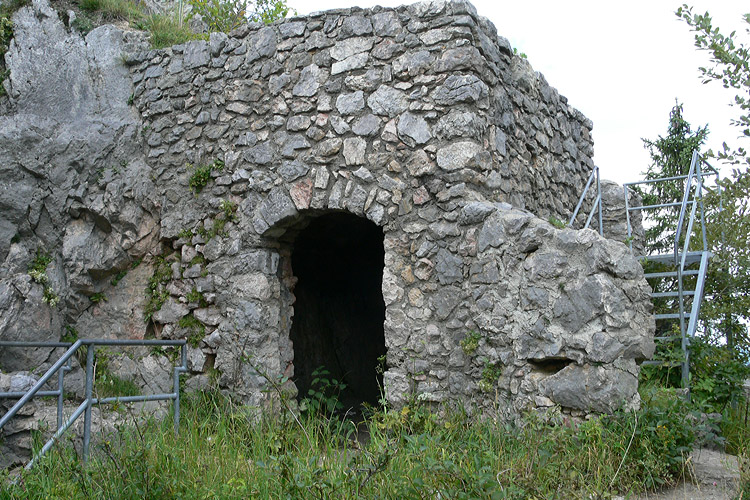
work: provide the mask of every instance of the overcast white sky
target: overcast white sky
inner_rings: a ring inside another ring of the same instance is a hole
[[[702,85],[697,68],[708,63],[708,56],[694,49],[693,36],[684,22],[678,20],[673,12],[683,3],[679,0],[631,0],[626,2],[567,0],[473,0],[478,13],[495,23],[499,34],[527,56],[534,69],[544,74],[548,82],[594,122],[595,161],[602,171],[602,176],[622,183],[639,179],[649,160],[640,138],[655,138],[666,133],[669,112],[677,98],[684,103],[685,117],[694,127],[709,124],[709,146],[717,150],[722,141],[733,143],[738,131],[728,126],[730,118],[738,116],[730,106],[733,94],[715,83]],[[737,0],[696,0],[688,3],[698,12],[709,10],[716,24],[726,32],[737,30],[745,44],[749,42],[741,15],[750,11],[750,3]],[[411,2],[395,0],[320,0],[316,1],[288,0],[288,4],[300,14],[344,7],[395,6]]]

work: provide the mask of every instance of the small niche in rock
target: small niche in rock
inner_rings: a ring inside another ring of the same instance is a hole
[[[384,264],[384,236],[381,228],[366,219],[347,213],[335,212],[317,216],[299,233],[294,241],[291,260],[293,273],[298,279],[293,291],[295,297],[294,312],[290,334],[294,350],[295,381],[300,399],[307,397],[309,389],[320,390],[320,382],[314,383],[316,369],[323,366],[328,372],[327,379],[343,382],[347,386],[337,397],[346,409],[358,409],[362,403],[377,404],[382,386],[382,376],[376,369],[379,363],[378,358],[385,354],[384,328],[385,306],[382,294],[382,280]]]
[[[574,362],[573,360],[565,358],[545,358],[541,359],[529,359],[528,361],[534,371],[540,372],[548,374],[553,374],[557,373],[567,366]]]

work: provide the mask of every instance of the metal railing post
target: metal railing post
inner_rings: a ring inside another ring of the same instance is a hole
[[[66,363],[77,349],[82,345],[82,340],[77,340],[58,361],[54,363],[40,379],[36,382],[34,386],[21,397],[11,409],[0,418],[0,429],[6,425],[8,421],[15,416],[18,411],[35,396],[53,375],[59,369]],[[5,342],[4,345],[15,345],[18,343],[9,342]],[[30,345],[34,345],[34,343],[27,343]]]
[[[181,365],[174,367],[174,381],[173,390],[175,397],[173,401],[174,429],[175,436],[179,435],[180,407],[180,393],[179,374],[186,369],[186,346],[182,345],[180,349],[180,353]]]
[[[64,377],[65,367],[61,367],[58,373],[58,385],[57,408],[57,431],[62,427],[63,413],[63,397]]]
[[[568,226],[572,227],[573,224],[577,216],[579,211],[582,207],[585,198],[589,188],[594,179],[595,175],[595,170],[593,170],[589,177],[585,185],[582,193],[570,219]]]
[[[87,463],[89,455],[89,449],[91,434],[91,419],[93,395],[93,371],[95,346],[92,344],[87,344],[87,351],[86,372],[85,379],[85,399],[86,407],[84,417],[83,459],[84,463]]]
[[[629,196],[628,185],[623,186],[625,205],[625,210],[627,226],[627,242],[629,247],[632,253],[633,247],[632,226],[631,226],[629,202]]]

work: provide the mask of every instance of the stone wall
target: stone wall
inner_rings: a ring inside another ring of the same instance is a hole
[[[570,106],[524,59],[512,55],[511,47],[470,4],[438,2],[391,9],[331,11],[306,18],[293,18],[275,26],[249,25],[227,35],[213,33],[210,42],[193,42],[163,51],[136,54],[128,60],[134,72],[134,102],[143,117],[149,159],[158,166],[173,167],[159,179],[167,182],[186,174],[186,162],[196,164],[221,158],[230,172],[250,177],[251,185],[287,183],[327,169],[352,174],[363,166],[402,183],[401,193],[423,187],[433,195],[453,187],[450,197],[480,197],[528,209],[540,216],[562,218],[573,210],[592,165],[591,122]],[[374,210],[409,211],[413,203],[407,200],[395,207],[377,200]],[[174,237],[176,227],[168,225],[163,237]],[[329,188],[321,176],[315,189]],[[187,213],[180,225],[194,223]]]
[[[422,3],[394,9],[346,9],[240,29],[160,51],[143,50],[140,35],[102,26],[83,38],[67,29],[43,0],[15,15],[16,39],[8,54],[8,113],[0,118],[0,152],[5,153],[2,202],[13,209],[0,215],[0,258],[5,258],[0,279],[0,339],[30,338],[21,325],[29,315],[42,326],[34,338],[55,338],[66,324],[85,337],[189,338],[190,388],[206,384],[212,371],[221,386],[254,406],[266,404],[266,376],[299,379],[291,336],[299,279],[293,264],[298,235],[322,216],[348,213],[369,222],[382,237],[383,364],[386,399],[397,406],[412,396],[431,402],[465,401],[470,407],[511,417],[529,409],[559,405],[577,415],[636,404],[638,363],[652,353],[653,318],[642,269],[622,243],[601,238],[592,231],[557,230],[545,219],[569,217],[592,165],[591,123],[545,82],[469,4],[461,2]],[[62,93],[66,70],[24,49],[38,44],[51,54],[66,51],[85,62],[74,66],[77,85],[58,110],[47,94]],[[26,269],[40,247],[52,256],[47,285],[31,279]],[[0,355],[3,371],[27,362],[15,353]],[[45,285],[62,298],[55,308],[43,302]],[[359,252],[351,234],[340,234],[344,247]],[[342,355],[359,356],[356,337]],[[343,322],[343,312],[330,307],[326,315]],[[342,252],[340,274],[352,273]]]

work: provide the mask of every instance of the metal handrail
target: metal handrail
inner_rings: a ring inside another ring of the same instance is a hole
[[[704,201],[704,190],[711,191],[710,187],[705,185],[705,178],[715,176],[719,196],[721,193],[720,174],[695,150],[691,158],[690,167],[686,175],[675,176],[632,182],[624,185],[627,226],[629,240],[632,233],[630,211],[680,207],[676,225],[670,258],[674,263],[675,271],[664,273],[654,273],[652,277],[661,277],[672,276],[676,277],[677,292],[669,292],[676,296],[679,313],[663,315],[679,319],[681,346],[684,356],[681,366],[683,387],[689,387],[689,352],[690,338],[695,334],[702,298],[706,271],[710,254],[707,240]],[[634,186],[668,181],[684,181],[682,201],[629,207],[628,196],[628,188]],[[697,252],[689,252],[697,214],[699,209],[703,249]],[[683,280],[686,275],[694,275],[698,277],[694,291],[685,291]],[[700,254],[700,269],[696,271],[685,268],[694,261],[693,257],[696,253]],[[689,321],[686,326],[685,298],[691,294],[693,298],[689,314]],[[719,211],[723,208],[719,197]]]
[[[594,166],[580,197],[577,205],[567,225],[571,228],[582,206],[589,189],[595,178],[596,182],[597,195],[584,225],[582,229],[587,229],[589,226],[593,217],[594,212],[598,207],[599,234],[603,235],[602,199],[601,194],[601,187],[599,167],[598,166]]]
[[[37,396],[57,396],[57,417],[56,421],[58,430],[62,426],[64,397],[63,395],[64,377],[66,372],[71,371],[72,367],[70,358],[68,361],[59,371],[58,376],[58,388],[54,391],[38,391]],[[5,347],[21,347],[30,348],[37,347],[54,348],[69,347],[73,344],[69,342],[31,342],[9,341],[0,341],[0,346]],[[0,399],[13,399],[22,397],[26,393],[6,392],[0,392]]]
[[[58,395],[58,427],[56,432],[26,466],[29,470],[38,459],[42,457],[77,419],[84,413],[83,463],[88,461],[91,432],[91,409],[94,404],[101,404],[167,400],[172,400],[174,409],[173,414],[175,434],[178,432],[180,414],[179,375],[187,371],[186,340],[78,339],[73,345],[67,343],[13,342],[0,342],[0,347],[60,347],[70,345],[68,349],[27,392],[23,394],[13,407],[0,418],[0,430],[18,413],[23,406],[37,395]],[[93,398],[93,372],[96,346],[179,346],[181,350],[181,364],[174,367],[173,374],[173,392],[161,394],[102,398]],[[58,391],[41,391],[42,387],[49,381],[56,372],[66,371],[64,365],[70,369],[70,361],[81,346],[88,346],[85,376],[85,399],[66,422],[62,424],[62,411],[60,407],[63,396],[63,376],[60,374]],[[17,393],[0,393],[0,397],[15,398]]]
[[[687,203],[689,197],[696,165],[697,151],[694,151],[692,157],[690,166],[686,182],[681,206],[674,238],[674,253],[675,265],[676,265],[679,252],[679,239],[682,232]],[[692,226],[692,216],[689,225]],[[691,217],[694,213],[691,210]],[[692,204],[694,208],[697,204]],[[685,238],[689,240],[689,235]]]

